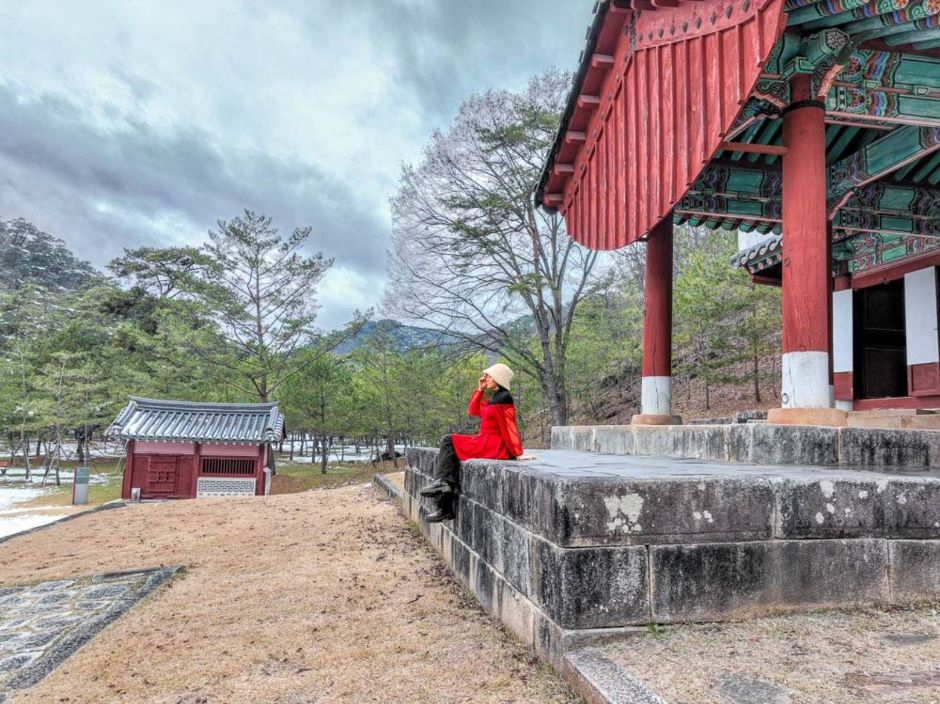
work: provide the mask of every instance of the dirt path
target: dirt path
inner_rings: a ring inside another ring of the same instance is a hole
[[[257,499],[223,499],[135,505],[96,514],[0,545],[0,584],[9,585],[117,570],[183,563],[187,572],[109,627],[34,688],[11,699],[16,702],[155,702],[171,704],[342,702],[570,702],[574,699],[557,677],[534,660],[530,652],[494,624],[456,583],[413,528],[367,485]]]

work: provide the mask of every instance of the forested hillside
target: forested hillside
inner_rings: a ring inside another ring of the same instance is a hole
[[[65,245],[63,241],[40,230],[32,224],[22,219],[0,221],[0,291],[12,291],[35,285],[58,291],[71,291],[88,282],[96,273],[91,265],[77,258]]]

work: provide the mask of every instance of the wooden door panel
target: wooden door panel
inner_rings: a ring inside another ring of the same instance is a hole
[[[147,496],[172,496],[177,494],[177,485],[180,474],[179,470],[180,458],[172,456],[147,457],[147,466],[144,478],[143,494]]]

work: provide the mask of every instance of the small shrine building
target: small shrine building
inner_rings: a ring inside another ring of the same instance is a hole
[[[599,0],[558,136],[548,158],[536,197],[543,207],[560,210],[571,236],[590,249],[614,249],[644,240],[647,246],[641,412],[634,423],[675,423],[671,405],[672,226],[685,223],[740,231],[743,247],[732,263],[747,270],[755,282],[782,287],[783,331],[781,408],[771,412],[771,422],[841,425],[847,410],[940,407],[940,354],[937,271],[940,260],[940,0]]]
[[[107,437],[126,441],[126,454],[121,497],[126,500],[179,499],[221,496],[260,496],[268,494],[275,469],[273,445],[285,437],[284,419],[276,403],[207,403],[131,397],[127,406],[120,412],[107,431]]]

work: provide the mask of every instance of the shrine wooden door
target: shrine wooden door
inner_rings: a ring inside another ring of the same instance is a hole
[[[862,289],[855,292],[855,343],[856,397],[860,399],[902,397],[908,395],[907,380],[904,280],[898,279],[891,282]]]
[[[142,489],[142,495],[146,498],[166,498],[178,496],[178,484],[181,478],[181,456],[167,456],[150,456],[146,458],[146,469],[144,475],[144,485]]]

